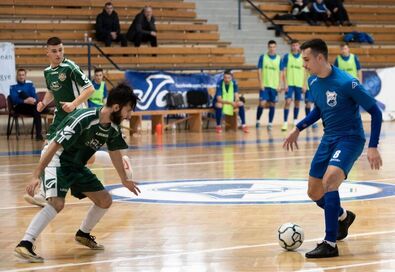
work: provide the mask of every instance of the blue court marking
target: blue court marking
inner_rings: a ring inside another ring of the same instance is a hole
[[[169,204],[184,204],[207,205],[257,205],[280,204],[295,204],[314,203],[310,200],[304,200],[300,201],[296,200],[270,201],[261,201],[263,202],[255,201],[248,202],[234,201],[230,202],[218,201],[185,201],[153,199],[137,199],[130,197],[119,196],[112,194],[113,200],[117,201],[137,203]],[[162,181],[148,182],[141,182],[140,186],[155,184],[163,184],[192,183],[208,181],[209,182],[218,181],[217,191],[225,189],[230,185],[234,185],[235,189],[248,186],[248,183],[239,184],[228,184],[222,182],[225,181],[263,181],[283,180],[288,182],[297,181],[306,181],[306,186],[307,184],[306,179],[269,179],[265,178],[261,179],[254,178],[248,179],[245,178],[241,179],[203,179],[191,180],[187,179],[179,180]],[[346,197],[341,199],[342,202],[361,200],[368,200],[395,196],[395,184],[384,183],[371,181],[346,181],[342,184],[350,184],[371,186],[379,189],[379,192],[371,194],[353,197]],[[123,187],[122,183],[104,186],[109,191]],[[202,193],[201,188],[203,187],[195,187],[196,189],[195,194]],[[193,189],[188,191],[189,193],[193,193]],[[213,184],[210,184],[211,188],[213,188]],[[194,189],[194,186],[190,187]],[[213,195],[212,191],[210,194]],[[207,193],[207,191],[203,193]]]
[[[261,139],[249,140],[227,141],[199,142],[201,143],[185,143],[167,144],[159,145],[155,144],[141,145],[140,146],[134,145],[130,145],[127,150],[141,150],[146,151],[158,149],[170,149],[181,148],[204,147],[213,147],[236,146],[240,146],[258,144],[269,144],[280,143],[284,142],[285,134],[283,138],[277,138]],[[31,151],[14,151],[0,152],[0,157],[22,156],[27,155],[40,155],[42,150],[33,150]],[[300,137],[297,142],[317,143],[321,140],[322,136],[320,133],[320,136],[312,136]],[[395,136],[395,133],[388,133],[382,132],[379,139],[382,139]],[[370,134],[366,134],[366,138],[369,140]],[[105,148],[101,148],[101,150],[108,150]]]

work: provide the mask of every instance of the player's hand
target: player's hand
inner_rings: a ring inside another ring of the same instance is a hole
[[[62,104],[62,108],[65,112],[69,113],[73,111],[74,111],[75,107],[76,108],[73,102],[60,102],[61,106]]]
[[[127,181],[123,182],[124,187],[126,187],[126,188],[137,196],[140,192],[141,193],[140,189],[137,187],[136,183],[131,180],[125,180]]]
[[[382,160],[379,151],[376,149],[378,148],[368,148],[367,156],[368,158],[369,164],[370,162],[371,169],[375,169],[379,170],[382,165]]]
[[[46,105],[42,102],[41,101],[37,103],[37,110],[38,112],[42,112],[46,107]]]
[[[300,132],[298,128],[296,126],[290,133],[284,141],[283,146],[283,148],[287,150],[288,151],[291,149],[292,152],[295,144],[295,148],[297,149],[299,148],[297,142],[298,137]]]
[[[35,190],[39,184],[40,181],[39,178],[32,178],[32,179],[28,185],[26,187],[26,191],[30,196],[34,196],[35,192]]]
[[[158,34],[154,31],[152,31],[151,30],[150,35],[156,37],[157,35]]]
[[[302,93],[305,94],[307,90],[307,88],[306,87],[302,87]]]

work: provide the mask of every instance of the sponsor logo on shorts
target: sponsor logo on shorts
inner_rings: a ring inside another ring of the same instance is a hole
[[[52,178],[45,180],[45,185],[46,189],[48,189],[55,188],[56,180],[56,178]]]

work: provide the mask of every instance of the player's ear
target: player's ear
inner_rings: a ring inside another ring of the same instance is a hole
[[[111,106],[113,112],[118,112],[120,109],[120,105],[118,104],[113,104],[112,107]]]

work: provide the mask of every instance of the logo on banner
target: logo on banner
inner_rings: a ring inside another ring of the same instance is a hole
[[[147,77],[145,82],[149,85],[145,92],[140,89],[135,89],[134,91],[136,95],[140,98],[137,108],[141,110],[146,110],[150,108],[152,103],[155,103],[157,107],[161,108],[167,106],[164,97],[169,91],[164,87],[168,84],[173,84],[175,83],[172,77],[168,75],[160,74],[155,74]]]
[[[306,180],[290,179],[200,179],[196,180],[185,180],[163,181],[139,183],[140,195],[136,196],[120,184],[106,186],[114,200],[130,202],[149,203],[186,204],[270,204],[297,203],[313,203],[307,195],[306,190],[308,184]],[[395,185],[376,182],[344,182],[339,191],[343,201],[348,201],[366,199],[373,199],[392,196],[395,196]]]

